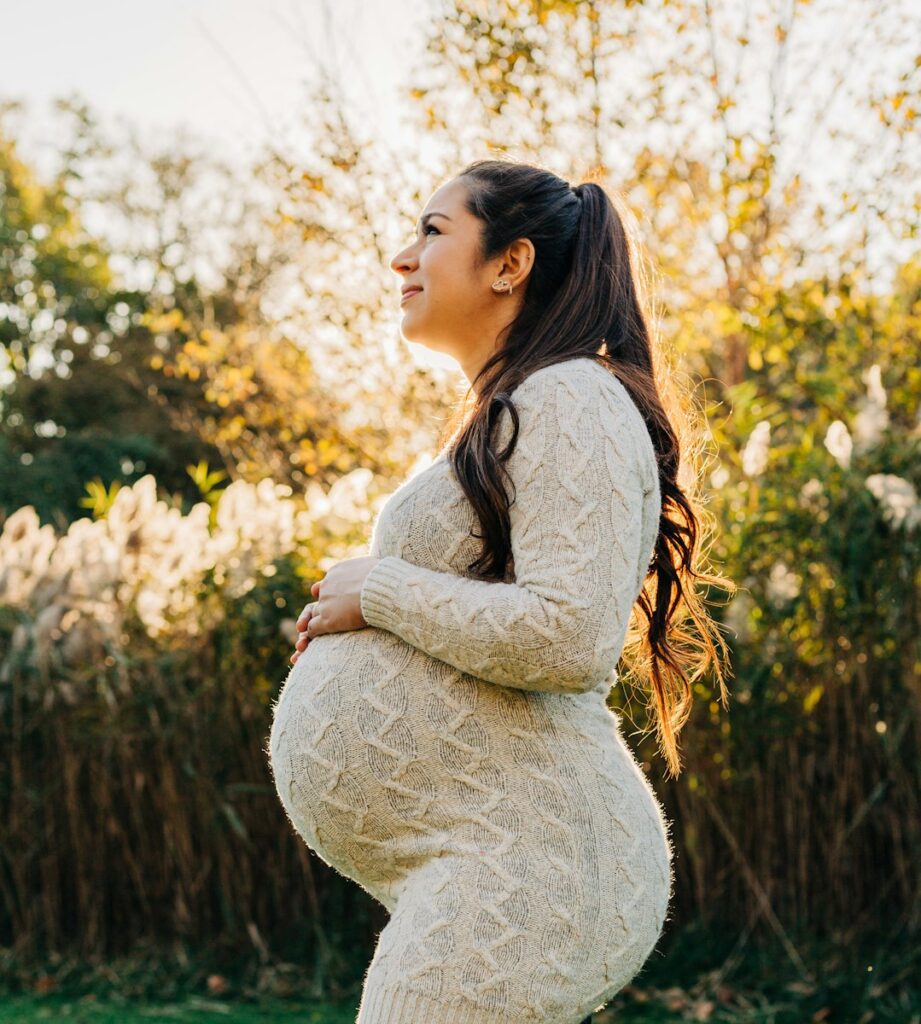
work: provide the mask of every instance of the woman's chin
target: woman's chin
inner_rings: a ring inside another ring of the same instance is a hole
[[[418,324],[414,322],[412,316],[404,316],[400,326],[401,333],[406,340],[419,344],[425,344],[425,336],[423,331],[420,331]]]

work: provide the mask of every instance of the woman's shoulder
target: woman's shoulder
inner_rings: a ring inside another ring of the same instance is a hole
[[[596,360],[586,356],[580,356],[563,359],[550,364],[544,365],[530,372],[518,386],[517,390],[527,387],[533,387],[540,383],[548,381],[575,380],[585,375],[603,369]]]
[[[547,388],[560,388],[582,397],[594,395],[599,396],[605,392],[620,400],[633,404],[628,391],[616,375],[591,356],[579,356],[558,361],[541,367],[529,373],[514,391],[514,395],[523,397],[541,392],[546,393]]]
[[[529,407],[535,404],[546,409],[548,399],[557,413],[573,415],[579,418],[599,412],[599,404],[605,405],[620,417],[628,417],[631,426],[646,429],[643,417],[626,387],[615,374],[591,357],[575,357],[544,366],[530,373],[515,389],[512,396],[517,407],[523,403]]]
[[[523,415],[525,429],[565,429],[567,424],[576,425],[582,434],[593,426],[606,433],[616,432],[618,440],[629,437],[636,459],[645,466],[647,477],[652,470],[657,475],[656,455],[646,422],[627,388],[613,372],[591,357],[575,357],[544,366],[532,372],[517,386],[512,395],[516,407]]]

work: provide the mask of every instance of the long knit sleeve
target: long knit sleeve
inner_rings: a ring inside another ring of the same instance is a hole
[[[564,693],[585,692],[610,678],[620,656],[631,610],[645,577],[658,523],[658,488],[654,453],[644,422],[621,381],[590,360],[548,366],[531,374],[511,395],[521,419],[516,447],[505,467],[514,485],[510,519],[515,583],[484,581],[422,567],[396,556],[383,557],[366,577],[361,593],[361,612],[369,625],[389,630],[410,644],[460,670],[496,684],[520,689]],[[497,429],[496,450],[505,447],[513,431],[510,413],[502,410]]]

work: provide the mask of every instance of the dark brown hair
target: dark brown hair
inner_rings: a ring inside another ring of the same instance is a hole
[[[654,344],[644,302],[641,248],[626,228],[615,198],[595,180],[574,187],[547,169],[506,159],[486,159],[469,163],[457,176],[468,188],[466,208],[482,222],[477,265],[495,258],[517,239],[529,238],[535,249],[535,262],[525,284],[521,310],[497,341],[496,350],[480,370],[467,395],[477,392],[469,415],[466,400],[444,430],[451,438],[448,459],[481,524],[482,554],[467,568],[476,579],[504,579],[511,554],[509,500],[499,474],[516,444],[519,420],[510,393],[536,369],[580,356],[593,358],[618,376],[644,417],[657,454],[662,504],[660,527],[646,581],[635,606],[645,617],[645,630],[638,631],[633,619],[622,657],[632,678],[652,685],[647,705],[655,722],[658,743],[673,776],[681,773],[676,737],[690,714],[693,699],[691,682],[714,665],[725,707],[728,698],[724,678],[725,642],[695,588],[694,579],[733,592],[733,582],[702,569],[702,513],[691,493],[701,477],[694,460],[705,432],[701,425],[690,426],[695,413],[686,395],[673,394],[663,385],[676,379],[674,367],[661,374],[655,365],[661,354]],[[492,450],[493,430],[504,406],[514,422],[511,441],[502,453]],[[671,420],[676,420],[689,438],[689,457],[681,463],[681,443]],[[697,626],[697,636],[683,627],[686,616]],[[682,468],[689,479],[680,487],[677,479]]]

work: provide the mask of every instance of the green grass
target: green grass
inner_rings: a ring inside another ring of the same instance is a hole
[[[113,998],[104,1000],[94,995],[73,999],[56,996],[5,997],[0,1004],[0,1024],[33,1024],[64,1021],[74,1024],[173,1024],[177,1022],[193,1022],[200,1024],[270,1024],[277,1021],[297,1021],[301,1024],[354,1024],[358,1007],[325,1004],[267,1000],[257,1005],[238,1005],[222,1000],[192,997],[156,1005],[138,1005]]]
[[[741,957],[733,935],[727,939],[688,927],[665,951],[653,955],[635,982],[618,994],[606,1010],[593,1016],[593,1024],[672,1024],[702,1020],[712,1024],[921,1024],[921,994],[915,981],[921,968],[921,952],[916,940],[899,935],[864,936],[864,950],[849,950],[833,937],[818,943],[794,934],[790,937],[802,959],[795,964],[781,947],[748,943]],[[205,956],[160,959],[151,955],[90,965],[56,958],[51,964],[26,966],[0,954],[0,1024],[36,1024],[41,1021],[110,1024],[189,1022],[239,1024],[355,1024],[363,962],[353,964],[350,977],[327,977],[328,987],[315,987],[309,971],[283,960],[260,965],[219,963]]]
[[[335,1006],[327,1004],[266,1001],[256,1006],[238,1006],[224,1001],[194,997],[157,1005],[139,1006],[114,999],[105,1001],[94,996],[70,1000],[60,997],[33,997],[6,998],[0,1005],[0,1024],[37,1024],[41,1022],[71,1022],[75,1024],[172,1024],[176,1022],[193,1022],[203,1024],[272,1024],[279,1022],[306,1024],[354,1024],[358,1006]],[[628,1010],[609,1010],[595,1016],[595,1024],[661,1024],[674,1024],[687,1018],[656,1007],[633,1006]]]
[[[72,1022],[82,1024],[170,1024],[174,1022],[194,1022],[198,1024],[328,1024],[355,1024],[357,1005],[265,999],[257,1004],[238,1004],[225,1000],[192,996],[161,1003],[135,1003],[114,997],[84,996],[70,999],[59,995],[7,997],[0,1001],[0,1024],[37,1024],[41,1022]],[[618,1000],[602,1012],[594,1015],[593,1024],[677,1024],[689,1021],[706,1021],[710,1024],[845,1024],[921,1024],[921,1013],[908,1007],[879,1013],[844,1009],[818,1008],[789,992],[786,998],[753,997],[741,1001],[749,1005],[721,1006],[712,997],[694,998],[677,988],[651,991],[644,999]]]

